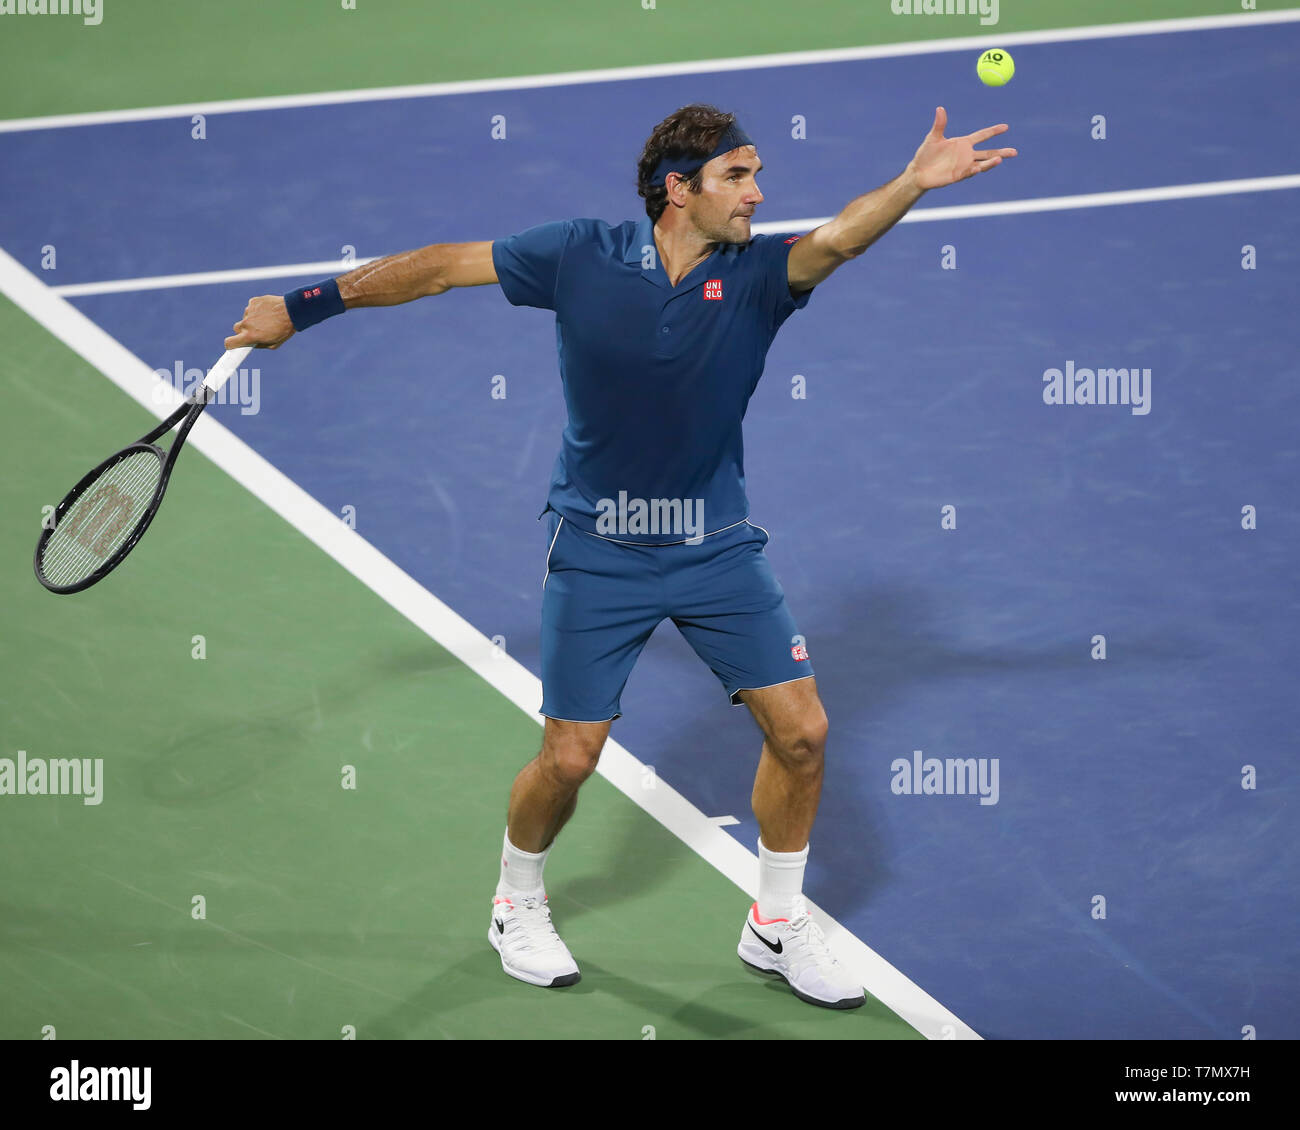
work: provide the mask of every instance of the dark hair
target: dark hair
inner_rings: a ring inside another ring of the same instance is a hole
[[[692,104],[679,109],[658,124],[647,141],[638,164],[638,194],[645,199],[646,214],[656,223],[667,206],[667,191],[665,185],[651,183],[656,167],[663,158],[702,160],[708,157],[728,127],[735,123],[735,116],[705,104]],[[702,167],[685,180],[689,192],[699,192],[702,181]]]

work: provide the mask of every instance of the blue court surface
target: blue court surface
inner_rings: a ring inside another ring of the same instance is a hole
[[[1296,818],[1300,425],[1300,195],[1289,189],[905,223],[819,288],[779,333],[745,424],[751,518],[773,534],[767,551],[809,647],[831,723],[828,776],[805,885],[815,901],[986,1038],[1183,1038],[1300,1037]],[[0,134],[6,189],[0,244],[35,271],[45,243],[58,245],[58,284],[299,263],[497,237],[566,216],[636,218],[635,161],[653,123],[689,100],[735,109],[763,157],[761,223],[826,216],[902,170],[942,103],[953,135],[1005,120],[1021,156],[977,180],[929,195],[919,209],[1279,176],[1300,172],[1290,127],[1300,98],[1300,24],[1021,46],[1015,83],[996,91],[976,84],[965,52],[209,116],[200,142],[186,117]],[[510,307],[496,286],[336,319],[261,355],[260,412],[212,408],[223,423],[335,513],[351,505],[362,536],[535,673],[546,539],[540,511],[564,421],[551,314]],[[707,814],[740,819],[729,831],[751,850],[758,836],[748,798],[761,737],[669,624],[660,627],[632,676],[612,735]],[[73,303],[153,367],[210,365],[250,295],[288,290],[295,278],[78,296]],[[1043,373],[1067,367],[1150,369],[1148,405],[1045,404]],[[894,762],[923,758],[997,760],[996,795],[899,795]],[[507,138],[491,138],[493,115],[505,115]],[[805,116],[807,139],[791,137],[792,116]]]

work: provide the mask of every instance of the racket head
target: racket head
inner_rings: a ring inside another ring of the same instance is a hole
[[[170,469],[167,453],[153,444],[139,441],[115,453],[86,474],[68,493],[54,511],[52,524],[43,529],[34,554],[35,577],[51,592],[62,594],[80,592],[102,579],[117,567],[141,538],[157,510],[167,484]]]

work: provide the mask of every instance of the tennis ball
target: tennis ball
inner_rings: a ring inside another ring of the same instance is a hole
[[[1014,61],[1009,53],[1000,49],[990,49],[980,56],[977,65],[977,74],[983,83],[990,86],[1002,86],[1010,81],[1015,71]]]

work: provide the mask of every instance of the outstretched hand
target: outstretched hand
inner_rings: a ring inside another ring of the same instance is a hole
[[[910,165],[917,187],[923,189],[943,187],[960,181],[997,166],[1003,159],[1018,156],[1015,148],[976,150],[974,146],[1010,129],[1006,123],[994,125],[965,136],[950,138],[943,137],[948,119],[944,107],[937,107],[934,124],[915,154]]]

